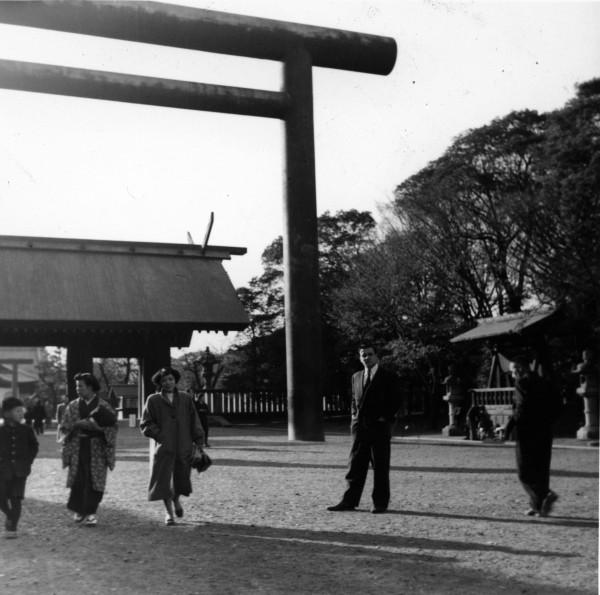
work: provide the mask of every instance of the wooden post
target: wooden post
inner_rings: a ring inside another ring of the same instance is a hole
[[[138,360],[140,369],[138,387],[138,418],[141,419],[147,397],[155,391],[155,387],[151,379],[155,372],[157,372],[160,368],[171,365],[170,346],[166,343],[149,340],[144,347],[144,351],[142,355]],[[154,441],[149,438],[149,462],[150,470],[152,469],[154,452]]]
[[[93,358],[91,350],[88,344],[83,342],[79,342],[68,343],[67,348],[66,375],[67,375],[67,393],[69,400],[74,400],[77,396],[75,385],[74,375],[78,373],[93,373]]]
[[[291,440],[324,440],[321,397],[321,351],[313,115],[312,66],[388,75],[394,66],[397,50],[395,41],[391,38],[157,3],[135,2],[98,2],[75,0],[51,1],[35,2],[0,2],[0,22],[146,43],[284,61],[285,93],[200,84],[45,65],[0,61],[0,87],[147,104],[285,119],[287,192],[284,209],[285,213],[284,246],[286,321],[286,351],[288,394],[288,435]],[[143,385],[148,390],[150,368],[158,367],[156,354],[146,354],[149,359]]]
[[[157,342],[146,346],[145,345],[143,355],[139,358],[140,374],[140,381],[138,385],[138,415],[140,418],[147,398],[155,389],[151,379],[154,373],[163,367],[171,365],[170,346],[165,343]]]
[[[288,439],[293,440],[305,440],[324,441],[324,434],[321,407],[321,338],[318,269],[318,252],[312,83],[312,63],[310,53],[302,46],[296,46],[288,52],[284,65],[285,90],[290,96],[290,107],[285,121],[286,171],[287,188],[284,209],[284,253],[286,324],[286,351],[288,410]]]

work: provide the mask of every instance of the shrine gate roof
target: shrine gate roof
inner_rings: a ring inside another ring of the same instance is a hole
[[[242,330],[248,323],[248,319],[221,261],[245,253],[245,248],[209,246],[203,251],[201,246],[194,245],[10,236],[0,236],[0,327],[34,326],[41,327],[71,326],[79,328],[152,328],[173,326],[198,330]]]
[[[454,337],[450,340],[452,343],[475,340],[486,339],[496,337],[504,337],[520,335],[527,331],[531,331],[533,326],[536,332],[539,328],[541,323],[547,322],[550,317],[557,313],[557,309],[542,308],[530,311],[514,313],[501,316],[478,319],[476,327],[472,329]]]

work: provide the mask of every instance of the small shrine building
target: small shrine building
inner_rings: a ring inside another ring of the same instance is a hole
[[[139,405],[152,389],[151,376],[159,367],[170,364],[170,347],[188,347],[193,331],[237,331],[247,327],[248,319],[222,263],[233,256],[245,254],[246,248],[138,242],[11,236],[0,237],[0,345],[26,347],[59,346],[67,349],[68,395],[75,396],[73,374],[82,371],[92,371],[93,357],[136,357],[140,365]]]

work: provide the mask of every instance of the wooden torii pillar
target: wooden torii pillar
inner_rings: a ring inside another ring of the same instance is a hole
[[[392,71],[396,57],[396,42],[391,38],[152,2],[52,0],[21,1],[0,1],[0,22],[10,24],[255,58],[282,61],[284,65],[284,90],[279,92],[177,81],[48,65],[0,60],[0,87],[18,90],[282,119],[285,123],[286,179],[284,254],[287,383],[288,401],[288,436],[290,440],[323,440],[321,377],[322,353],[320,323],[312,78],[312,66],[384,75]]]
[[[66,346],[67,350],[66,361],[67,389],[67,394],[70,401],[77,398],[76,388],[76,383],[74,378],[75,374],[82,373],[93,373],[93,354],[89,344],[84,338],[79,338],[68,342]]]

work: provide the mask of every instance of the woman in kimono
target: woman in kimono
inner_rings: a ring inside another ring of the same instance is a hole
[[[174,514],[179,518],[183,516],[183,508],[180,502],[180,496],[189,496],[192,491],[190,476],[194,443],[200,450],[204,442],[204,434],[191,395],[178,390],[176,385],[180,378],[179,372],[170,367],[163,367],[151,378],[159,391],[150,395],[146,402],[141,423],[141,431],[145,436],[154,440],[155,445],[148,497],[150,501],[162,500],[166,510],[165,525],[175,525]]]
[[[74,514],[73,521],[92,527],[97,525],[97,510],[106,486],[107,470],[114,468],[117,430],[117,415],[107,402],[99,398],[96,394],[100,387],[98,380],[91,373],[79,373],[74,376],[78,398],[67,404],[59,429],[63,444],[62,451],[63,467],[68,468],[67,487],[71,488],[67,506]]]

